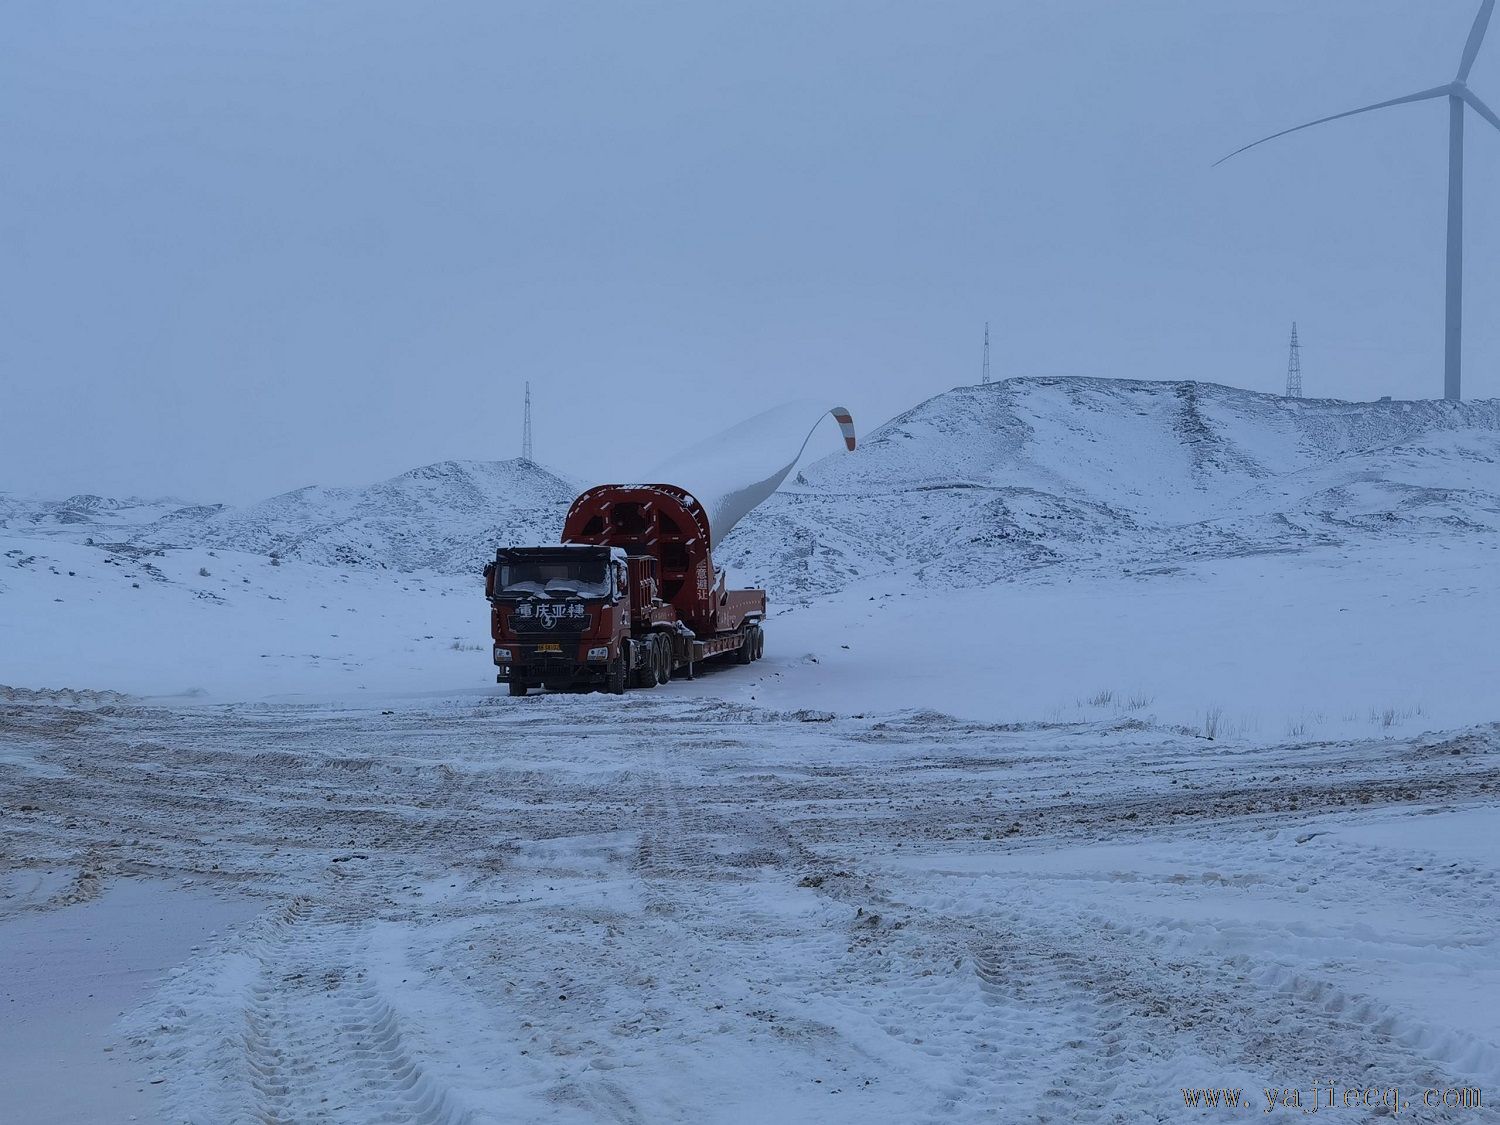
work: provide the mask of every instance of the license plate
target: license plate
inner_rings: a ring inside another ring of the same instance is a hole
[[[541,644],[537,646],[538,653],[561,653],[561,648],[560,644]]]

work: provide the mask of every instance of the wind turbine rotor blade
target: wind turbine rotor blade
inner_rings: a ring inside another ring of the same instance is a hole
[[[1495,4],[1495,0],[1483,0],[1477,14],[1466,42],[1456,80],[1460,82],[1466,82],[1480,48]]]
[[[1213,163],[1215,167],[1233,157],[1259,145],[1286,135],[1332,121],[1397,105],[1447,96],[1454,92],[1452,85],[1444,85],[1401,97],[1361,107],[1305,123],[1270,135],[1238,149]],[[1486,1],[1493,4],[1493,0]]]
[[[1500,131],[1500,117],[1466,87],[1460,95],[1464,101],[1485,119]]]

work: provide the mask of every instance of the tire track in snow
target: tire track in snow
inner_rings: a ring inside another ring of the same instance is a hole
[[[137,1040],[139,1049],[169,1077],[167,1104],[185,1119],[200,1120],[205,1105],[215,1106],[212,1120],[247,1125],[288,1125],[311,1121],[404,1125],[480,1125],[481,1119],[459,1105],[449,1090],[429,1073],[405,1030],[403,1016],[370,982],[366,955],[367,925],[346,916],[341,907],[302,896],[175,976],[153,1007],[165,1010]],[[215,1046],[205,1055],[206,1039]]]
[[[1138,724],[985,726],[918,712],[887,719],[804,722],[797,716],[661,696],[619,705],[547,696],[510,708],[465,702],[389,715],[308,708],[149,710],[69,717],[53,704],[26,709],[17,726],[46,744],[36,770],[0,779],[0,800],[30,808],[16,820],[29,856],[109,856],[108,874],[187,875],[301,900],[282,915],[228,937],[161,991],[146,1047],[183,1119],[222,1121],[463,1121],[474,1090],[450,1082],[475,1048],[452,1042],[430,1055],[420,1011],[371,982],[372,926],[395,919],[407,926],[416,962],[538,1048],[505,1068],[507,1082],[536,1071],[534,1104],[581,1115],[558,1120],[699,1120],[718,1051],[804,1087],[793,1102],[817,1120],[851,1120],[876,1105],[901,1120],[1176,1120],[1175,1091],[1198,1066],[1204,1085],[1277,1067],[1376,1064],[1403,1080],[1490,1068],[1495,1045],[1418,1022],[1319,965],[1324,954],[1284,925],[1260,929],[1278,955],[1248,953],[1192,914],[1202,894],[1264,894],[1260,873],[1231,866],[1253,833],[1304,831],[1312,847],[1259,849],[1281,881],[1339,879],[1429,901],[1449,921],[1494,900],[1496,872],[1408,848],[1366,850],[1317,835],[1329,817],[1484,797],[1495,778],[1495,731],[1417,740],[1227,749]],[[1051,871],[1047,859],[1079,847],[1156,846],[1196,857],[1132,876],[1141,901],[1177,895],[1172,925],[1108,912],[1089,898],[1116,878],[1109,870]],[[894,862],[953,852],[988,871],[988,882]],[[1471,926],[1449,964],[1494,948]],[[493,1049],[502,1033],[476,1023],[474,1037]]]

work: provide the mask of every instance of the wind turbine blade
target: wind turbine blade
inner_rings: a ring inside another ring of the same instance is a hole
[[[1476,95],[1465,88],[1460,96],[1470,106],[1496,128],[1500,130],[1500,117],[1492,110]]]
[[[1465,82],[1475,61],[1480,48],[1495,4],[1495,0],[1483,0],[1472,27],[1464,49],[1456,81]]]
[[[1322,118],[1275,133],[1240,148],[1215,162],[1214,167],[1237,155],[1266,142],[1311,127],[1343,118],[1402,104],[1446,96],[1453,92],[1452,86],[1445,85]],[[1493,0],[1486,1],[1493,4]]]
[[[712,547],[716,549],[740,519],[768,499],[793,470],[825,414],[831,415],[839,424],[847,451],[856,449],[856,436],[850,411],[840,406],[825,407],[826,400],[802,400],[771,408],[696,445],[650,470],[647,479],[668,482],[690,492],[706,512]]]

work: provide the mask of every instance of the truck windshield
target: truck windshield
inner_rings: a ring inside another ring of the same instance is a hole
[[[499,561],[499,588],[505,592],[521,594],[546,594],[563,593],[594,597],[607,597],[611,593],[605,556],[581,552],[570,552],[566,554],[513,557]]]

